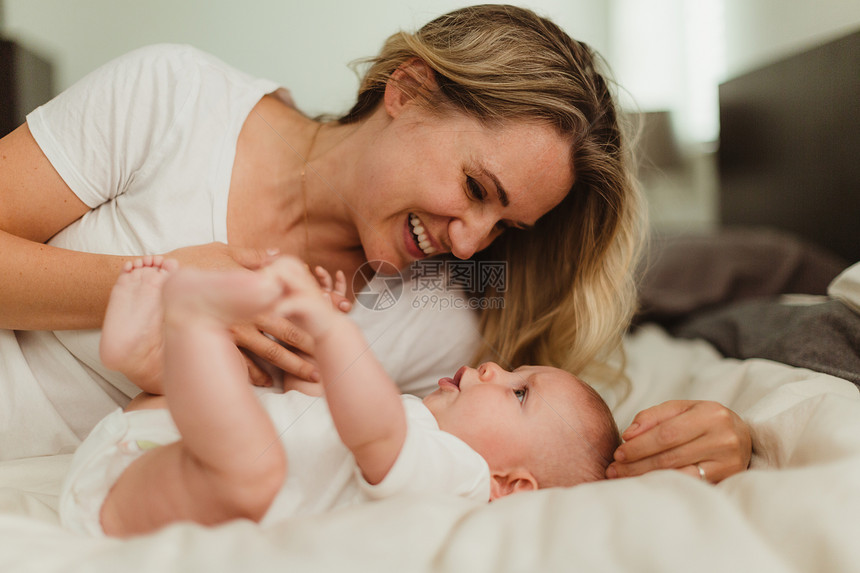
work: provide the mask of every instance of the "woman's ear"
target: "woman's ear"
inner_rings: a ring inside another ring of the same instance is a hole
[[[517,468],[517,469],[505,471],[491,471],[491,482],[490,501],[518,492],[537,490],[539,486],[534,475],[529,471],[524,468]]]
[[[389,115],[393,118],[398,116],[406,106],[419,98],[428,98],[438,88],[434,72],[421,58],[411,58],[399,66],[391,75],[386,85],[384,96],[384,105]]]

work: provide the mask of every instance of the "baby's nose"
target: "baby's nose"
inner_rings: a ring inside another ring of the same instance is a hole
[[[500,368],[496,363],[492,362],[486,362],[481,364],[477,369],[481,381],[486,382],[492,381],[495,375],[500,369]]]

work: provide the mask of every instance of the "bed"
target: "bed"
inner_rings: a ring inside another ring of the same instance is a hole
[[[624,343],[632,391],[624,397],[598,385],[611,404],[620,427],[625,428],[637,411],[669,399],[714,399],[734,409],[753,427],[754,453],[750,470],[713,486],[673,471],[654,472],[644,476],[520,494],[485,505],[451,497],[415,496],[356,506],[313,517],[295,519],[264,530],[243,520],[212,528],[183,523],[128,541],[79,537],[60,528],[57,515],[57,493],[72,456],[61,455],[0,462],[0,570],[5,571],[355,571],[653,571],[657,572],[756,571],[855,571],[860,569],[860,544],[855,543],[860,502],[860,372],[860,267],[840,253],[842,244],[799,232],[789,216],[779,220],[743,220],[729,209],[723,211],[725,229],[708,236],[678,236],[656,239],[643,277],[643,311]],[[751,192],[767,194],[754,201],[779,200],[775,191],[762,187]],[[857,197],[856,169],[850,187],[832,191]],[[737,193],[729,174],[724,195]],[[841,216],[842,204],[831,203],[828,208]],[[730,97],[737,98],[745,88],[734,86]],[[805,297],[778,298],[799,291]],[[860,245],[855,224],[852,244]],[[722,146],[734,145],[729,133]]]

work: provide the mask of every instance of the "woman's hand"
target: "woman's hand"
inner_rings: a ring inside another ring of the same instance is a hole
[[[313,341],[309,334],[287,319],[282,317],[260,315],[254,322],[234,325],[230,329],[236,344],[245,355],[250,379],[253,385],[269,387],[273,385],[273,379],[270,373],[255,360],[252,355],[284,372],[284,376],[294,376],[301,380],[319,382],[319,376],[316,366],[308,359],[313,355]]]
[[[271,386],[273,382],[272,376],[253,356],[299,379],[313,381],[318,380],[317,368],[308,358],[313,352],[313,341],[306,332],[285,318],[270,315],[257,317],[254,322],[234,325],[231,329],[235,343],[245,355],[251,382],[258,386]],[[234,247],[221,243],[215,243],[186,247],[173,251],[167,256],[177,259],[182,266],[219,270],[242,268],[258,270],[272,263],[280,255],[276,249],[258,249]]]
[[[233,247],[219,242],[213,242],[207,244],[185,247],[172,251],[164,256],[178,260],[181,267],[194,267],[202,269],[219,270],[233,270],[239,268],[243,268],[251,270],[257,270],[269,264],[279,256],[279,251],[275,249],[264,249]]]
[[[638,413],[629,427],[621,436],[626,441],[615,451],[615,460],[607,469],[607,478],[638,476],[656,469],[676,469],[695,477],[701,477],[711,483],[716,483],[747,468],[750,462],[752,447],[749,427],[735,412],[716,402],[704,401],[668,401]]]

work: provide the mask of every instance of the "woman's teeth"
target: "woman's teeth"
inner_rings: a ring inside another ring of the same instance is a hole
[[[436,249],[431,244],[420,219],[414,214],[410,214],[410,222],[412,229],[413,236],[418,247],[424,254],[429,255],[436,253]]]

